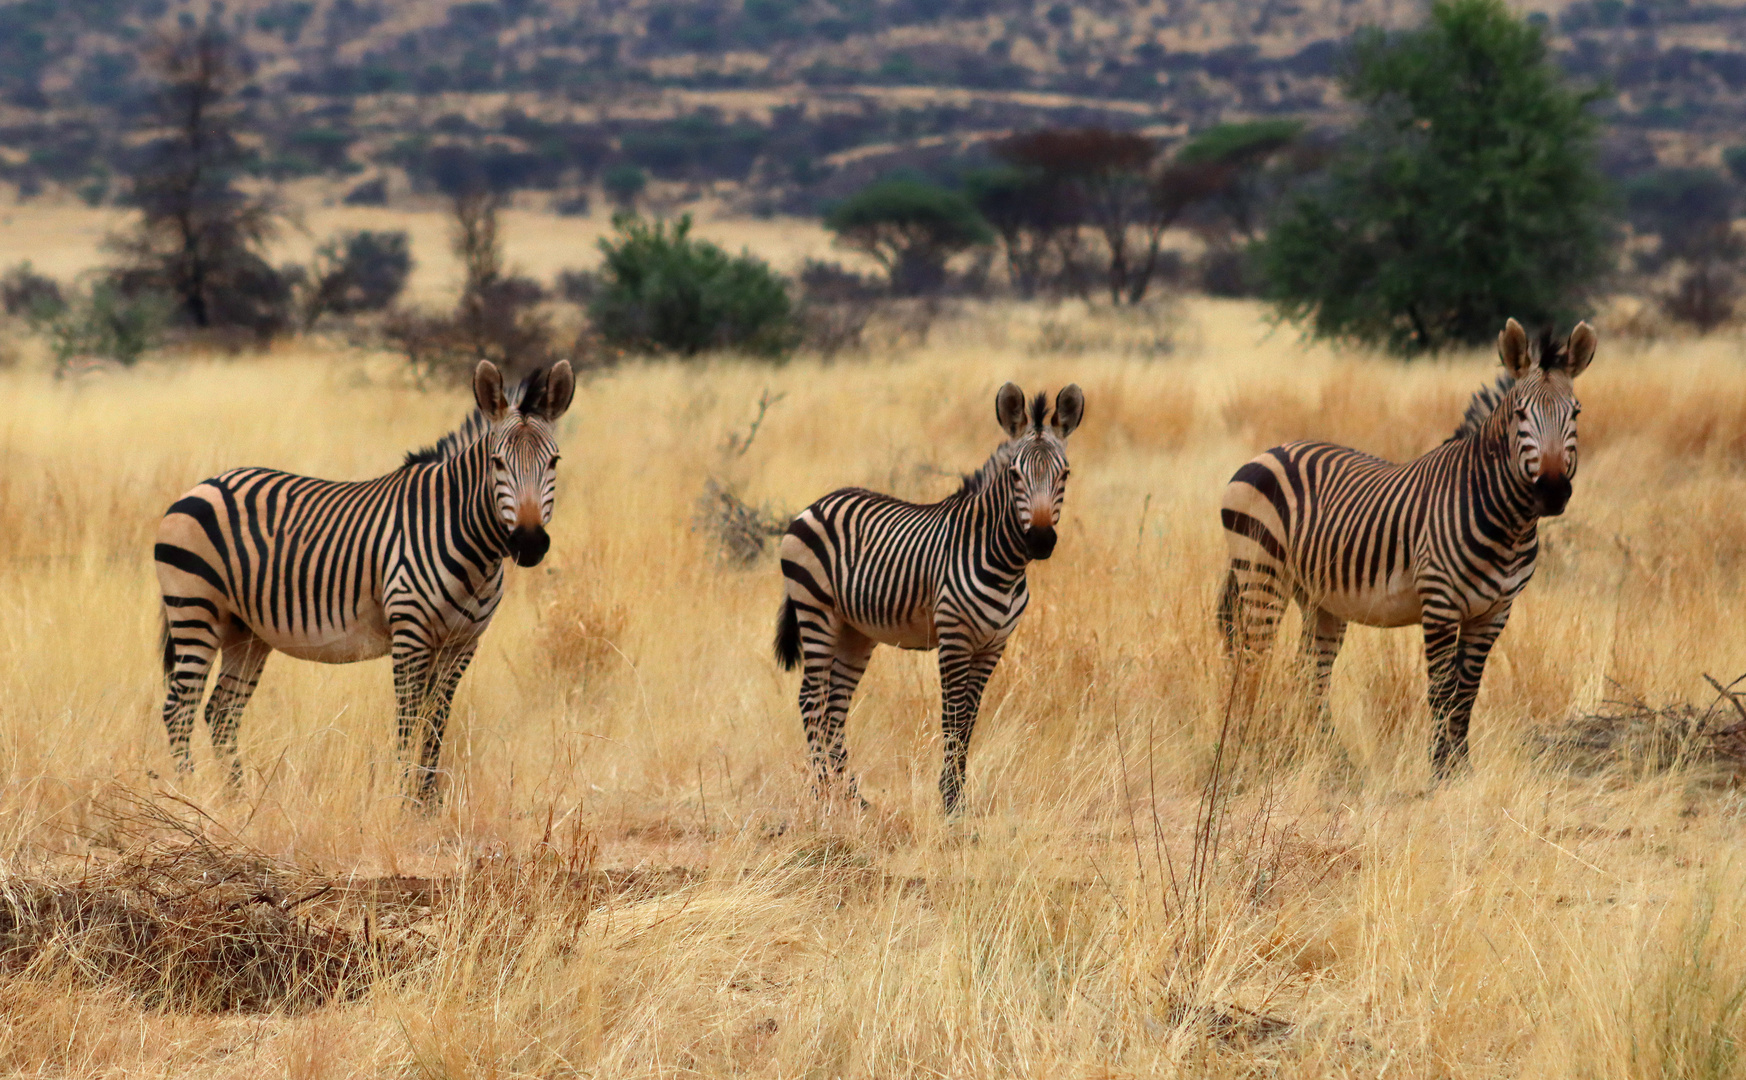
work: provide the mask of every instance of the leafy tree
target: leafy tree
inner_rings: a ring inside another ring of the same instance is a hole
[[[963,194],[925,181],[907,178],[894,178],[872,183],[830,210],[824,223],[846,246],[865,252],[885,267],[892,289],[900,295],[921,295],[944,285],[946,262],[951,255],[993,240],[990,228]]]
[[[622,211],[631,212],[647,185],[647,174],[635,164],[622,163],[607,170],[602,178],[602,186],[609,199]]]
[[[301,284],[301,307],[304,326],[312,326],[323,313],[347,315],[384,310],[393,304],[403,290],[413,265],[405,231],[357,231],[329,240],[317,249],[314,265]]]
[[[1177,151],[1161,186],[1181,190],[1181,197],[1190,201],[1213,200],[1235,233],[1252,240],[1259,226],[1262,208],[1268,201],[1266,168],[1273,159],[1296,147],[1304,125],[1296,120],[1278,119],[1216,125],[1191,139]]]
[[[1039,169],[1007,166],[975,171],[965,177],[965,191],[972,204],[998,236],[1005,255],[1009,280],[1021,297],[1034,296],[1051,275],[1058,279],[1069,273],[1075,246],[1070,240],[1082,222],[1082,212],[1071,187]]]
[[[162,291],[175,297],[182,319],[198,328],[242,327],[265,338],[290,321],[291,284],[262,257],[261,250],[276,232],[277,209],[270,197],[244,192],[236,182],[251,161],[239,138],[241,126],[237,96],[246,79],[243,55],[217,25],[209,23],[160,42],[153,59],[160,81],[149,126],[161,132],[140,150],[133,165],[130,201],[141,212],[138,227],[111,243],[128,261],[117,282],[127,292]]]
[[[615,218],[616,237],[599,241],[605,259],[589,310],[594,326],[607,343],[641,353],[671,352],[689,356],[709,349],[733,349],[765,356],[780,356],[794,344],[790,299],[780,279],[761,261],[747,254],[732,256],[713,243],[691,237],[692,218],[687,214],[671,225],[622,214]]]
[[[1438,0],[1421,30],[1392,34],[1373,29],[1357,34],[1343,78],[1345,92],[1365,109],[1365,118],[1318,179],[1289,200],[1259,252],[1267,287],[1282,314],[1322,336],[1383,343],[1404,354],[1489,341],[1507,316],[1542,324],[1572,318],[1606,268],[1606,196],[1595,164],[1595,123],[1584,109],[1597,95],[1571,90],[1549,58],[1539,27],[1514,18],[1502,0]]]

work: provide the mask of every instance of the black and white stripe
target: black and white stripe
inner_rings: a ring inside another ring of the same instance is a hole
[[[1328,680],[1348,622],[1387,627],[1419,624],[1423,627],[1435,736],[1431,759],[1439,775],[1466,758],[1470,715],[1489,651],[1506,624],[1512,603],[1535,571],[1538,518],[1563,513],[1577,467],[1575,379],[1589,366],[1598,340],[1592,328],[1581,322],[1564,344],[1544,335],[1532,356],[1523,328],[1512,318],[1498,339],[1507,379],[1478,393],[1457,436],[1411,463],[1394,464],[1351,449],[1317,442],[1297,442],[1271,449],[1239,469],[1225,490],[1222,515],[1230,552],[1230,568],[1220,606],[1220,620],[1237,665],[1239,709],[1253,707],[1259,657],[1270,647],[1284,605],[1294,599],[1304,613],[1303,658],[1314,663],[1313,699],[1324,710]]]
[[[799,703],[811,759],[822,790],[845,777],[843,726],[849,704],[876,644],[939,650],[945,761],[939,785],[948,814],[959,806],[969,745],[983,690],[1028,602],[1025,569],[1031,559],[1047,559],[1053,552],[1068,471],[1064,441],[1083,419],[1083,394],[1076,385],[1061,390],[1047,423],[1047,400],[1039,393],[1027,412],[1024,392],[1009,382],[997,394],[997,419],[1010,438],[949,499],[923,506],[861,489],[842,489],[819,500],[793,520],[779,548],[786,592],[776,635],[776,655],[785,668],[804,667]],[[854,780],[848,778],[845,793],[854,795]]]
[[[452,695],[500,601],[505,557],[527,567],[539,563],[548,548],[558,454],[552,426],[569,406],[575,383],[567,361],[529,376],[511,399],[495,366],[481,361],[473,378],[478,410],[462,427],[386,476],[361,482],[334,482],[260,468],[233,469],[198,485],[173,503],[160,524],[154,553],[166,620],[163,648],[168,690],[163,715],[179,772],[191,769],[189,743],[196,709],[212,662],[222,653],[219,677],[205,709],[213,745],[234,783],[240,776],[236,726],[271,651],[325,663],[348,663],[392,654],[402,756],[421,732],[419,799],[434,796],[444,726]]]

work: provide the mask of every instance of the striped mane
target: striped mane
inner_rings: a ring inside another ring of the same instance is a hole
[[[1472,396],[1460,424],[1448,441],[1455,441],[1473,437],[1481,431],[1518,380],[1507,372],[1498,377],[1493,385],[1480,387]],[[1566,369],[1569,364],[1568,344],[1557,338],[1549,326],[1541,331],[1535,352],[1537,369],[1548,371]]]
[[[431,445],[406,453],[402,467],[439,463],[459,456],[489,433],[491,423],[477,407],[460,425]],[[543,406],[546,393],[547,368],[540,368],[529,374],[507,395],[510,408],[519,411],[531,411]]]
[[[966,498],[983,490],[994,476],[1011,466],[1017,438],[1001,444],[976,472],[962,474],[962,484],[951,498]],[[1039,392],[1029,404],[1028,410],[1032,433],[1039,433],[1043,431],[1048,409],[1047,399],[1044,393]]]

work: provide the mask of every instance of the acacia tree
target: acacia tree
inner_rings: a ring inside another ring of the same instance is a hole
[[[875,182],[831,209],[824,223],[845,245],[870,255],[886,269],[893,291],[900,295],[919,295],[936,290],[944,284],[946,263],[949,256],[994,239],[991,232],[970,201],[958,192],[918,179],[898,178]]]
[[[243,327],[265,337],[284,327],[291,315],[291,284],[259,254],[276,232],[277,208],[270,195],[246,192],[238,183],[250,159],[237,137],[241,122],[237,94],[247,79],[245,58],[217,24],[211,22],[159,41],[151,58],[160,80],[150,121],[155,133],[134,157],[130,202],[141,212],[138,226],[111,242],[127,261],[118,278],[127,290],[160,290],[172,296],[184,320],[196,328]]]
[[[1491,340],[1507,317],[1547,324],[1577,315],[1606,268],[1605,193],[1595,162],[1595,123],[1585,110],[1596,95],[1570,88],[1550,58],[1539,28],[1513,16],[1501,0],[1438,0],[1425,27],[1400,34],[1371,29],[1356,35],[1343,81],[1346,94],[1364,108],[1364,118],[1321,176],[1290,199],[1258,252],[1268,291],[1284,317],[1307,324],[1314,335],[1376,343],[1411,354]]]

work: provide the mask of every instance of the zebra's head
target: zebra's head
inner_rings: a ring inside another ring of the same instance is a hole
[[[551,544],[546,529],[553,510],[558,449],[553,424],[570,406],[574,390],[574,376],[567,360],[534,372],[525,379],[512,399],[506,395],[502,375],[493,363],[481,360],[475,371],[474,389],[477,406],[491,426],[485,439],[489,448],[493,502],[499,521],[508,533],[508,549],[517,564],[526,568],[539,564]]]
[[[1512,410],[1506,418],[1513,460],[1538,497],[1542,516],[1561,515],[1570,497],[1578,463],[1576,421],[1580,408],[1572,382],[1591,364],[1597,343],[1596,332],[1585,321],[1578,324],[1564,343],[1556,340],[1548,329],[1542,336],[1537,349],[1530,351],[1528,337],[1520,324],[1512,317],[1499,337],[1499,351],[1503,364],[1516,381],[1499,408]]]
[[[1056,523],[1060,517],[1069,470],[1064,441],[1083,419],[1084,397],[1078,385],[1070,385],[1058,393],[1053,418],[1048,418],[1046,394],[1039,393],[1027,406],[1025,395],[1017,385],[1008,381],[997,394],[997,420],[1008,435],[1013,504],[1030,559],[1049,559],[1056,543]]]

